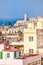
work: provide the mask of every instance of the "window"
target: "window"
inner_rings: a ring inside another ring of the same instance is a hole
[[[16,58],[17,58],[21,57],[19,55],[19,51],[17,51],[16,54]]]
[[[10,56],[10,53],[7,53],[7,58],[11,57]]]
[[[29,49],[29,54],[32,54],[33,53],[33,49]]]
[[[21,52],[19,52],[19,56],[21,56]]]
[[[33,41],[33,37],[29,37],[29,41]]]
[[[37,26],[37,23],[35,21],[34,26]]]
[[[14,58],[16,58],[16,52],[14,52]]]

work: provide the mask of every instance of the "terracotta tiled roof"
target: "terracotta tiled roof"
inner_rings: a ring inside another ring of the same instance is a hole
[[[4,42],[0,41],[0,44],[7,44],[7,42]]]
[[[40,54],[31,54],[29,55],[23,55],[19,58],[23,59],[27,59],[25,58],[37,56]]]
[[[15,52],[20,50],[18,49],[13,49],[9,48],[3,51],[10,52]]]

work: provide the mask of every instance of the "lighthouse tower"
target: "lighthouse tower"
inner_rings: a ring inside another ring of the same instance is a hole
[[[27,21],[27,12],[25,12],[24,15],[24,21]]]

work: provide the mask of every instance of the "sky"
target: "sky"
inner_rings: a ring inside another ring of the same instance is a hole
[[[28,18],[33,17],[43,16],[43,0],[0,0],[0,18],[23,18],[24,16],[25,10],[27,12],[28,16]]]

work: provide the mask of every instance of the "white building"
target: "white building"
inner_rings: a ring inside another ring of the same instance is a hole
[[[20,50],[18,49],[10,48],[12,49],[7,49],[3,51],[3,59],[5,59],[10,60],[19,58],[21,54]]]
[[[18,59],[7,59],[3,60],[5,59],[0,60],[0,65],[41,65],[41,59],[40,55],[36,55],[38,54],[34,55],[30,55],[32,56],[26,55],[28,56],[22,56],[22,58]]]

